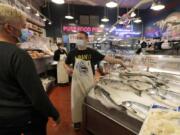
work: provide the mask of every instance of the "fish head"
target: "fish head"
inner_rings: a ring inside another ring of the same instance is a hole
[[[124,101],[123,100],[122,105],[126,107],[130,107],[132,105],[131,101]]]
[[[147,92],[151,95],[156,95],[157,94],[157,90],[155,89],[148,89]]]

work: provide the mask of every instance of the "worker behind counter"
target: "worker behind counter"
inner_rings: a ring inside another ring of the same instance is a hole
[[[142,40],[137,42],[140,44],[140,48],[137,49],[136,53],[137,55],[142,54],[144,50],[147,46],[147,43],[145,39]]]
[[[48,118],[51,117],[58,125],[60,121],[59,114],[50,101],[43,87],[39,77],[37,74],[34,63],[32,59],[27,52],[17,47],[17,43],[22,42],[26,42],[29,38],[28,31],[29,30],[25,29],[26,19],[25,15],[19,10],[17,8],[4,4],[0,4],[0,135],[46,135],[46,126]]]
[[[74,125],[75,130],[76,129],[80,129],[82,120],[82,106],[84,99],[87,94],[89,89],[93,86],[94,86],[95,65],[99,62],[103,60],[113,64],[120,64],[124,67],[125,67],[124,63],[120,59],[116,59],[108,56],[103,55],[97,51],[93,49],[87,47],[88,45],[88,34],[85,32],[78,32],[77,35],[76,48],[70,52],[67,56],[65,67],[66,67],[68,74],[72,76],[71,98],[72,120]],[[72,67],[69,65],[73,65]]]
[[[58,43],[57,45],[58,49],[55,51],[54,56],[54,60],[57,61],[58,61],[57,68],[57,83],[62,85],[63,84],[67,84],[69,81],[69,77],[64,66],[65,60],[67,56],[67,53],[64,47],[64,44],[62,43]]]

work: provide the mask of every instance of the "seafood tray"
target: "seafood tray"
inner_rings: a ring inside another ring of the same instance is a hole
[[[115,72],[108,75],[101,79],[97,85],[93,90],[93,96],[91,91],[91,96],[99,100],[102,104],[108,108],[114,108],[117,110],[121,111],[125,109],[128,115],[141,121],[144,121],[150,108],[153,104],[156,104],[165,106],[169,108],[174,108],[178,106],[180,106],[180,80],[178,76],[168,74],[160,73],[153,73],[142,71],[123,71],[119,72]]]
[[[180,135],[180,112],[171,110],[163,109],[152,109],[148,114],[147,118],[144,123],[140,132],[139,135]]]

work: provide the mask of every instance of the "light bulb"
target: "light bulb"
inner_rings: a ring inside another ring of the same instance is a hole
[[[30,9],[29,10],[32,8],[28,5],[27,4],[26,9]]]
[[[106,26],[103,24],[101,24],[100,27],[103,28]]]
[[[160,3],[153,3],[151,7],[152,10],[159,11],[165,8],[165,4],[164,6],[163,4],[159,2]]]
[[[66,2],[63,0],[50,0],[53,2],[57,4],[64,4]]]
[[[74,17],[70,15],[66,15],[65,18],[70,20],[74,19]]]
[[[111,1],[107,3],[106,2],[106,7],[110,8],[114,8],[118,6],[118,3],[114,2],[115,1]]]
[[[136,15],[135,12],[132,12],[130,16],[133,17],[137,16]]]
[[[109,22],[109,19],[106,17],[105,17],[100,20],[103,22]]]
[[[43,18],[43,21],[46,22],[48,20],[45,18]]]
[[[136,18],[134,21],[134,23],[141,23],[142,22],[141,18]]]
[[[37,12],[35,15],[39,17],[41,15]]]

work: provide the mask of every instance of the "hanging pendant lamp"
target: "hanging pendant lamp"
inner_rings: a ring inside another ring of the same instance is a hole
[[[68,12],[66,16],[65,15],[65,19],[71,20],[75,18],[70,14],[70,5],[68,1]]]
[[[118,6],[118,3],[112,0],[110,2],[106,3],[106,7],[110,8],[114,8]]]
[[[51,0],[53,3],[58,4],[64,4],[66,2],[63,0]]]

